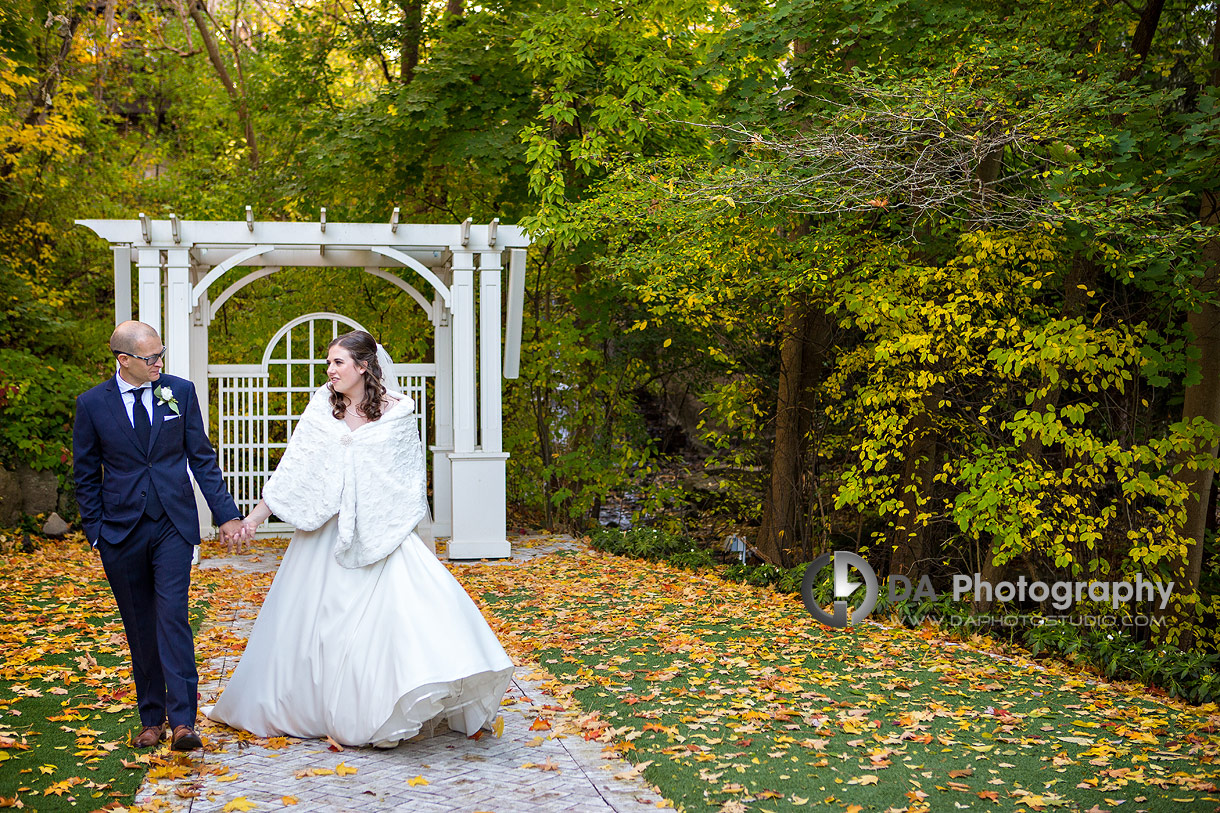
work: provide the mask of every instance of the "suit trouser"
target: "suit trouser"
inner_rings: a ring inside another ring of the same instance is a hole
[[[189,589],[194,546],[179,534],[166,514],[156,520],[144,515],[122,544],[112,545],[101,539],[98,546],[103,566],[120,612],[132,657],[133,676],[141,721],[144,726],[159,725],[168,719],[171,728],[181,725],[196,726],[198,680],[192,632],[189,621]]]

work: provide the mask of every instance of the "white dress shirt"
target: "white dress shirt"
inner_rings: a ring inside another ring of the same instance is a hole
[[[126,408],[128,418],[134,428],[133,408],[135,400],[134,390],[138,387],[129,383],[120,375],[116,373],[115,377]],[[149,423],[151,427],[153,412],[153,396],[152,389],[154,385],[150,383],[143,385],[145,389],[142,394],[142,403],[149,417]]]

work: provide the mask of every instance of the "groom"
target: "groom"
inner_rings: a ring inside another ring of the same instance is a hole
[[[78,396],[74,431],[74,471],[77,497],[86,537],[99,554],[122,618],[130,650],[142,730],[133,740],[135,747],[148,748],[164,739],[167,718],[174,750],[189,751],[203,746],[195,730],[198,681],[188,603],[192,555],[199,538],[198,512],[187,468],[195,477],[224,538],[240,535],[240,513],[224,485],[215,454],[203,429],[201,413],[191,381],[161,373],[166,351],[154,327],[129,320],[116,327],[109,342],[119,368],[115,376]]]

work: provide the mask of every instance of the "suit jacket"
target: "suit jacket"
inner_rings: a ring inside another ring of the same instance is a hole
[[[85,532],[91,543],[121,544],[144,513],[149,485],[154,482],[164,511],[180,534],[195,545],[199,542],[199,521],[194,492],[188,474],[188,466],[207,502],[217,525],[241,516],[225,486],[215,453],[206,435],[195,389],[190,381],[163,373],[153,387],[169,386],[179,406],[179,415],[154,397],[148,450],[140,448],[117,383],[113,377],[78,396],[74,431],[74,470],[76,496]]]

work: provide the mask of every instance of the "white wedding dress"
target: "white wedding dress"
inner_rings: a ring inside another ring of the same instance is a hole
[[[212,719],[261,736],[330,737],[347,746],[408,739],[440,717],[454,730],[470,734],[494,722],[513,671],[513,664],[467,593],[416,534],[382,561],[354,570],[337,564],[333,554],[337,522],[335,518],[318,530],[294,534],[239,663],[215,706],[205,712]]]
[[[352,431],[331,415],[321,390],[305,414],[263,496],[276,513],[298,527],[286,551],[240,661],[214,707],[203,711],[212,719],[260,736],[331,737],[343,745],[382,744],[407,739],[443,720],[453,730],[470,734],[494,722],[514,666],[471,598],[412,529],[425,510],[423,458],[409,404],[395,405],[381,420]]]

